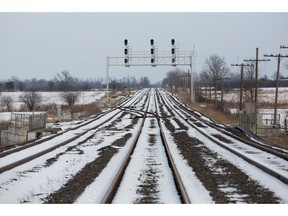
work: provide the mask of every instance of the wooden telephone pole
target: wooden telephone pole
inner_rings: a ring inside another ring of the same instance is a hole
[[[259,59],[258,56],[259,49],[257,47],[256,49],[256,58],[254,59],[245,59],[244,61],[256,62],[255,63],[255,114],[257,114],[257,109],[258,97],[257,99],[258,93],[258,66],[259,62],[266,61],[270,61],[270,59]]]
[[[253,64],[247,64],[241,63],[243,64],[231,64],[231,66],[240,66],[241,70],[240,71],[240,98],[239,107],[239,111],[243,110],[242,109],[242,105],[243,91],[243,67],[246,66],[253,66]]]

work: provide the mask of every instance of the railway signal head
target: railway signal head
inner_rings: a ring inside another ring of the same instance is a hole
[[[172,48],[171,51],[171,52],[174,56],[175,52],[175,48]]]
[[[154,39],[151,39],[150,42],[151,46],[155,45],[154,44]]]
[[[175,44],[175,39],[171,39],[171,45],[174,46]]]
[[[129,67],[130,65],[129,66],[129,61],[127,57],[124,59],[125,67]]]
[[[172,61],[172,66],[176,66],[176,58],[174,57],[172,57],[171,63]]]
[[[128,44],[128,40],[126,38],[124,41],[124,45],[127,46]]]

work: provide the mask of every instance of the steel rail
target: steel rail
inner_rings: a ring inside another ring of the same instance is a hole
[[[27,157],[23,158],[19,160],[9,164],[5,166],[0,167],[0,174],[4,172],[9,170],[26,163],[41,156],[50,152],[75,140],[89,132],[89,131],[94,130],[100,127],[111,120],[120,113],[122,112],[121,110],[115,114],[114,115],[103,122],[75,136],[71,138],[56,145],[41,151]],[[135,98],[131,98],[135,101],[144,95],[144,93],[142,94],[140,94],[139,97]],[[117,108],[113,108],[113,111],[119,109]],[[106,116],[109,113],[105,113]],[[10,154],[14,153],[16,152],[13,152]],[[40,144],[39,142],[37,145]],[[102,118],[104,116],[103,114]]]
[[[190,200],[187,192],[178,170],[174,162],[174,160],[169,147],[167,140],[163,131],[163,129],[162,125],[160,121],[159,113],[156,99],[156,95],[155,97],[156,113],[157,117],[158,116],[157,120],[160,130],[160,134],[162,141],[163,142],[165,151],[167,155],[169,165],[172,170],[172,173],[180,194],[180,197],[183,203],[186,204],[190,204],[191,202]],[[156,94],[156,91],[155,92]]]
[[[112,203],[114,197],[121,182],[125,171],[130,161],[131,155],[132,155],[135,148],[142,132],[144,124],[148,114],[154,115],[157,119],[158,124],[160,132],[160,136],[163,143],[165,152],[167,157],[168,163],[171,169],[175,183],[177,190],[178,188],[180,198],[182,202],[186,204],[191,202],[185,188],[175,164],[171,153],[168,144],[167,140],[165,137],[162,126],[160,122],[159,114],[157,106],[156,95],[154,98],[155,102],[156,112],[155,113],[149,112],[148,111],[150,100],[151,95],[149,95],[148,103],[147,108],[145,111],[137,110],[140,112],[144,112],[143,116],[143,120],[135,138],[127,154],[124,159],[122,164],[111,184],[109,188],[101,201],[102,204]],[[138,111],[133,108],[130,109],[133,111]]]
[[[22,146],[11,149],[0,153],[0,158],[1,158],[8,155],[13,153],[18,152],[25,149],[38,145],[50,140],[54,139],[54,138],[64,134],[70,131],[72,131],[78,129],[91,123],[112,112],[117,109],[117,108],[122,107],[129,102],[130,98],[126,98],[126,99],[119,104],[119,105],[101,113],[95,117],[91,120],[86,122],[85,123],[68,130],[60,132],[56,134],[40,140],[24,143]],[[139,98],[141,94],[142,93],[140,93]],[[16,144],[15,146],[17,146]]]
[[[286,184],[288,184],[288,177],[285,176],[279,173],[274,170],[269,168],[262,164],[257,162],[254,160],[237,151],[230,148],[226,145],[225,145],[206,133],[199,129],[198,127],[191,123],[187,121],[186,121],[187,123],[188,124],[213,142],[226,149],[234,154],[235,154],[245,160],[251,164],[255,166],[272,176],[280,180]],[[185,120],[186,120],[181,114],[180,112],[175,109],[172,109],[180,116]],[[166,97],[163,97],[162,93],[162,99],[167,101],[167,104],[169,104]]]
[[[200,117],[191,110],[181,104],[174,98],[170,95],[169,94],[169,98],[174,101],[175,104],[185,112],[191,115],[198,120],[217,130],[222,133],[226,135],[244,143],[251,146],[262,150],[275,155],[283,159],[288,161],[288,154],[280,149],[276,149],[272,148],[274,146],[267,146],[267,144],[263,145],[260,144],[256,142],[250,141],[246,139],[240,137],[232,133],[230,133],[226,131],[222,128],[214,124],[213,123],[200,118],[198,118]]]
[[[131,146],[128,151],[128,152],[123,161],[118,171],[112,181],[112,182],[109,187],[102,199],[101,202],[101,204],[107,204],[112,202],[114,197],[121,182],[122,178],[129,163],[131,156],[132,155],[140,136],[142,132],[143,126],[146,119],[146,113],[148,109],[150,100],[150,93],[148,97],[147,96],[148,104],[143,115],[143,119],[141,123],[140,128],[137,133],[135,138]]]

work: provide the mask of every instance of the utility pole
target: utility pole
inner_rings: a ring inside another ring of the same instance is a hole
[[[280,62],[282,58],[288,58],[288,55],[284,55],[278,54],[277,55],[271,54],[267,55],[269,54],[264,54],[264,57],[273,57],[277,58],[277,65],[276,82],[276,91],[275,95],[274,112],[274,125],[276,125],[277,110],[278,94],[279,81],[280,71]]]
[[[195,45],[193,45],[193,50],[191,55],[190,56],[190,68],[191,72],[190,87],[190,97],[191,105],[194,101],[195,103],[195,98],[194,83],[194,66],[196,55],[195,49]]]
[[[258,56],[259,50],[260,49],[256,48],[256,58],[254,59],[245,59],[244,61],[256,62],[255,63],[255,114],[257,114],[257,110],[258,96],[257,98],[258,94],[258,66],[259,62],[266,61],[270,61],[270,59],[259,59]]]
[[[110,58],[108,57],[106,57],[106,91],[107,105],[109,101],[109,95],[108,97],[109,93],[109,66]]]
[[[241,68],[240,73],[240,98],[239,107],[239,111],[243,110],[242,109],[242,105],[243,91],[243,70],[244,66],[253,66],[253,64],[247,64],[241,63],[243,64],[231,64],[231,66],[240,66],[240,70]]]

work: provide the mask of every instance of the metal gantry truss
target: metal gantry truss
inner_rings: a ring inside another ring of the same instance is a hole
[[[114,66],[126,67],[143,66],[157,67],[158,66],[174,66],[172,67],[181,66],[190,66],[191,80],[191,93],[190,91],[191,98],[191,102],[194,102],[194,82],[193,84],[194,78],[193,69],[195,52],[193,47],[193,51],[184,51],[180,52],[178,47],[175,44],[175,40],[173,39],[171,40],[172,46],[171,52],[163,51],[165,52],[158,51],[157,47],[154,44],[154,40],[152,39],[150,40],[151,48],[150,52],[144,51],[133,52],[130,48],[128,44],[128,40],[126,38],[124,41],[125,48],[123,57],[106,57],[106,71],[107,99],[108,101],[109,83],[109,67]]]
[[[185,52],[187,53],[180,53],[176,55],[175,62],[172,63],[172,56],[167,53],[159,54],[155,54],[154,62],[152,64],[151,61],[151,56],[146,54],[145,55],[144,51],[142,55],[138,53],[136,54],[130,54],[128,58],[126,57],[107,57],[107,62],[108,66],[123,66],[127,67],[134,66],[150,66],[154,67],[159,66],[190,66],[191,68],[192,62],[192,51],[191,53]],[[125,63],[125,59],[129,60]]]

